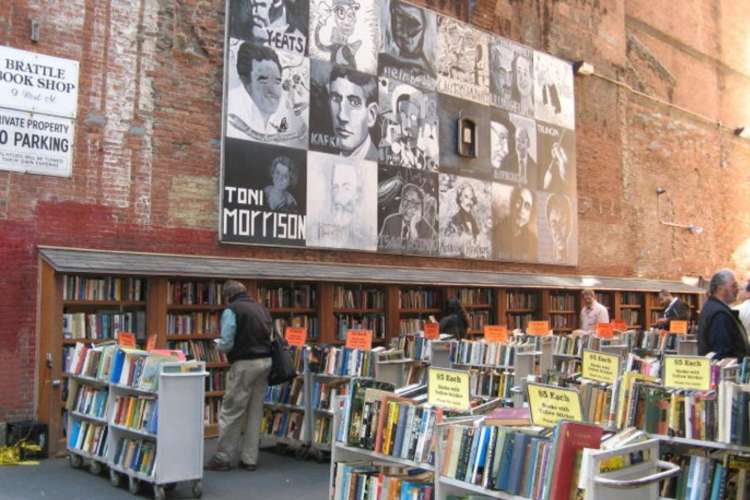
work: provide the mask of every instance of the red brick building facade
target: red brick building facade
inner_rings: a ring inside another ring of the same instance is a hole
[[[228,246],[217,243],[224,22],[224,0],[72,0],[61,1],[16,0],[0,4],[0,44],[80,61],[79,108],[71,179],[0,172],[0,422],[34,417],[37,359],[38,245],[158,252],[429,266],[679,279],[682,275],[707,276],[719,266],[734,266],[744,273],[750,268],[750,141],[735,137],[731,129],[750,122],[750,0],[692,0],[676,3],[662,0],[479,0],[475,2],[428,0],[418,1],[506,37],[569,60],[587,60],[596,67],[596,75],[576,78],[579,233],[579,267],[568,268],[325,251]],[[668,188],[664,217],[705,227],[702,236],[658,224],[655,187]],[[41,23],[40,42],[30,42],[30,18]]]

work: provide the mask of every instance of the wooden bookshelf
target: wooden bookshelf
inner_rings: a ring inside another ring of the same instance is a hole
[[[580,291],[566,290],[548,290],[543,293],[543,317],[549,320],[550,327],[554,333],[569,333],[578,327],[578,323],[580,307]]]
[[[483,289],[488,299],[465,303],[469,313],[487,312],[490,324],[504,324],[513,330],[516,321],[523,326],[528,319],[540,320],[563,316],[571,323],[553,327],[557,333],[565,334],[577,326],[580,304],[580,289],[567,289],[464,287],[404,284],[396,283],[372,285],[330,282],[297,282],[270,280],[242,279],[252,297],[258,297],[259,290],[271,288],[294,290],[303,286],[315,291],[314,300],[309,303],[285,303],[271,304],[270,311],[274,319],[286,319],[295,316],[305,316],[318,321],[319,342],[337,345],[345,343],[336,338],[338,317],[345,314],[382,315],[385,335],[375,340],[374,345],[384,345],[399,334],[401,320],[425,321],[430,315],[440,320],[446,298],[458,296],[458,291]],[[63,349],[85,339],[63,339],[63,314],[75,312],[94,314],[98,311],[125,312],[145,312],[145,338],[155,334],[157,347],[166,347],[168,343],[193,341],[210,343],[220,332],[190,332],[168,335],[169,315],[208,313],[220,316],[225,306],[220,303],[176,303],[170,299],[169,292],[176,282],[213,282],[220,286],[224,278],[199,278],[159,276],[131,277],[143,279],[145,294],[140,300],[68,300],[63,292],[63,273],[55,271],[46,261],[40,259],[39,346],[38,374],[39,388],[37,405],[39,421],[49,424],[51,453],[64,449],[62,422],[63,399],[66,378],[62,368]],[[631,326],[638,325],[648,326],[648,315],[657,308],[654,291],[632,292],[604,291],[612,298],[611,319],[620,319],[623,312],[636,315],[637,322],[631,322]],[[382,300],[376,307],[358,304],[353,307],[335,306],[336,286],[354,289],[373,289],[382,293]],[[215,414],[222,397],[221,381],[217,380],[216,388],[206,390],[206,403]],[[429,291],[432,297],[429,301],[403,304],[404,293]],[[679,294],[690,305],[693,318],[700,308],[699,294]],[[227,372],[228,363],[210,362],[205,365],[210,372]],[[551,298],[561,294],[572,297],[566,307],[553,306]],[[207,437],[217,434],[218,427],[210,421],[205,428]],[[481,329],[472,327],[471,332],[479,336]],[[112,278],[92,273],[86,277]]]
[[[488,325],[497,324],[498,313],[497,308],[497,292],[491,288],[484,287],[470,288],[467,287],[455,288],[450,287],[448,291],[449,298],[457,298],[465,308],[469,317],[470,323],[467,329],[467,335],[478,336],[483,335],[484,331],[483,326]]]
[[[421,330],[423,324],[432,316],[439,321],[442,315],[447,293],[451,291],[433,287],[423,287],[393,286],[388,288],[388,298],[387,303],[390,328],[388,338],[393,338],[403,333],[410,333]]]

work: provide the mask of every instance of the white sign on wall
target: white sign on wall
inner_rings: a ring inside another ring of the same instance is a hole
[[[79,79],[79,65],[78,61],[45,55],[0,45],[0,107],[71,118],[75,118],[77,114],[77,102]]]
[[[71,119],[0,108],[0,168],[6,170],[56,176],[70,176],[72,169],[72,155],[74,135],[74,125]]]

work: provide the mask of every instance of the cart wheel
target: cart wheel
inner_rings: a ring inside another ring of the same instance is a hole
[[[78,455],[74,453],[69,453],[69,463],[72,468],[80,468],[83,464],[83,458]]]
[[[90,473],[95,475],[99,475],[102,473],[103,469],[102,465],[100,462],[93,460],[92,459],[89,463],[89,471]]]
[[[154,494],[154,500],[165,500],[166,496],[166,494],[164,486],[154,484],[153,488]]]
[[[112,486],[116,487],[120,487],[121,485],[122,476],[118,472],[113,469],[110,469],[109,472],[110,482]]]
[[[164,488],[166,492],[172,491],[176,488],[177,484],[178,483],[169,483],[164,485]]]
[[[318,463],[322,463],[329,462],[329,458],[328,457],[322,450],[318,450],[317,453],[316,459]]]
[[[133,476],[129,476],[128,487],[130,493],[134,495],[138,494],[140,489],[140,485],[138,479]]]
[[[296,460],[303,460],[309,455],[309,451],[306,447],[301,447],[296,449],[294,455]]]
[[[202,496],[202,480],[198,480],[192,483],[192,491],[194,498],[201,498]]]

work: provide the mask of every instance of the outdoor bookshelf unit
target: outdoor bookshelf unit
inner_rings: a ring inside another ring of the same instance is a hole
[[[446,298],[459,295],[459,290],[480,290],[493,296],[489,309],[478,303],[473,305],[486,312],[493,323],[516,327],[510,320],[549,319],[551,315],[562,315],[577,323],[580,291],[589,286],[613,295],[615,317],[624,309],[635,309],[645,318],[645,300],[632,304],[622,299],[625,293],[634,293],[641,297],[665,287],[686,296],[697,306],[702,290],[675,282],[660,282],[599,278],[599,285],[584,285],[580,277],[575,276],[445,270],[413,267],[407,268],[319,263],[136,253],[40,247],[40,275],[38,383],[38,419],[49,426],[51,454],[65,449],[63,370],[62,364],[64,348],[73,341],[64,339],[64,314],[108,309],[114,312],[142,312],[145,316],[145,338],[155,335],[155,347],[164,348],[171,342],[197,342],[210,345],[217,334],[214,324],[224,308],[217,294],[215,303],[173,304],[168,300],[170,283],[212,283],[218,288],[227,278],[237,279],[246,285],[251,296],[256,296],[260,290],[270,290],[272,294],[300,295],[310,286],[310,307],[298,301],[289,308],[283,302],[272,304],[271,313],[276,320],[305,315],[310,322],[317,320],[319,338],[308,337],[308,343],[343,344],[336,336],[339,318],[344,314],[361,318],[366,314],[379,318],[383,325],[382,336],[374,339],[374,345],[384,345],[399,335],[402,320],[423,321],[433,314],[439,321]],[[142,295],[138,300],[111,300],[104,303],[65,299],[64,280],[65,275],[110,280],[114,278],[140,280]],[[206,382],[205,403],[208,415],[218,415],[228,363],[206,361],[206,368],[210,374]],[[335,307],[334,302],[336,287],[380,291],[383,301],[375,307]],[[550,309],[550,297],[564,293],[573,297],[575,306],[568,313]],[[430,291],[432,299],[419,303],[403,303],[399,299],[414,291]],[[170,331],[170,322],[201,326],[200,332]],[[217,426],[211,421],[204,431],[207,437],[217,436]],[[525,294],[527,308],[519,299],[519,294]],[[448,362],[446,352],[437,363]],[[558,328],[557,333],[568,333]]]

